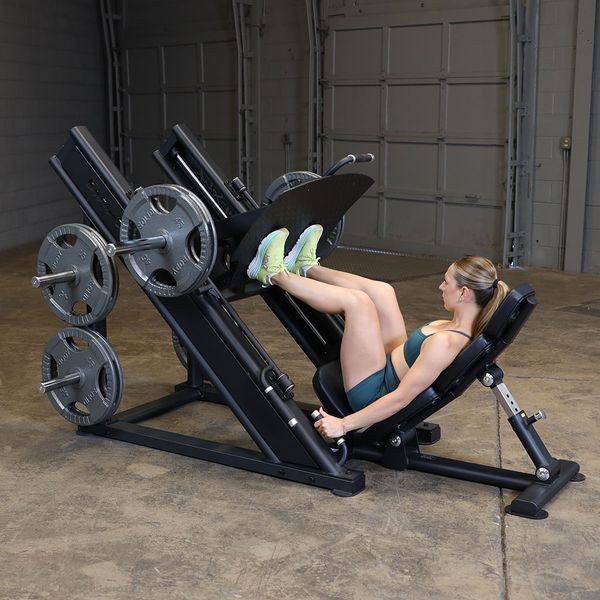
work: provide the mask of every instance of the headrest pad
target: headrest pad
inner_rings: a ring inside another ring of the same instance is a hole
[[[529,284],[522,284],[511,290],[493,315],[484,331],[485,335],[491,339],[501,339],[506,343],[511,342],[514,338],[527,318],[538,302],[535,296],[535,292]]]

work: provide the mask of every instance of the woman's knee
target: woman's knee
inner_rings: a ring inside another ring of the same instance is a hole
[[[398,306],[396,292],[393,286],[388,283],[374,280],[371,292],[371,296],[374,302],[381,307],[392,306]]]
[[[370,313],[377,314],[376,307],[372,299],[369,294],[361,290],[353,289],[346,289],[346,299],[345,297],[346,310],[352,310],[361,311],[365,313]]]

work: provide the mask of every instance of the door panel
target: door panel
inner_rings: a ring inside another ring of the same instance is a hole
[[[353,245],[454,257],[463,252],[484,254],[495,260],[501,259],[503,248],[507,143],[509,40],[508,5],[503,6],[409,13],[393,12],[360,16],[331,16],[325,19],[330,32],[326,38],[324,61],[324,161],[332,161],[348,153],[370,151],[376,155],[376,164],[355,166],[357,170],[371,174],[376,182],[367,199],[353,207],[348,216],[344,241]]]
[[[148,39],[127,41],[124,48],[125,86],[126,162],[126,176],[138,185],[147,185],[164,180],[164,176],[151,158],[152,151],[156,150],[169,133],[174,124],[184,123],[216,154],[215,159],[229,176],[237,174],[238,121],[237,114],[237,55],[235,38],[232,31],[199,31],[196,37],[191,38],[189,33],[173,36],[155,36],[150,47]]]

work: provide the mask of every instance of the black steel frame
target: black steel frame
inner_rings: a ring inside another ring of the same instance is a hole
[[[99,435],[215,462],[329,489],[340,495],[353,495],[365,488],[364,473],[337,464],[337,457],[317,433],[300,405],[275,385],[269,393],[261,383],[262,374],[267,370],[275,381],[281,372],[218,288],[209,279],[206,286],[188,295],[174,298],[161,298],[149,293],[148,297],[188,351],[188,385],[163,398],[115,415],[110,422],[79,429],[80,433]],[[123,210],[134,192],[85,127],[75,127],[70,132],[69,140],[49,162],[79,203],[87,219],[108,242],[118,242],[119,225]],[[216,394],[231,410],[259,448],[257,452],[143,426],[139,422],[177,408],[193,400],[214,400]],[[210,380],[213,394],[205,393],[204,380]]]

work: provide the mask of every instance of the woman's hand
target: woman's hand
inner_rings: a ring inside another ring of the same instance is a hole
[[[322,418],[315,422],[314,426],[322,437],[326,439],[332,439],[344,436],[346,432],[344,424],[344,420],[330,415],[321,407],[319,410]]]

